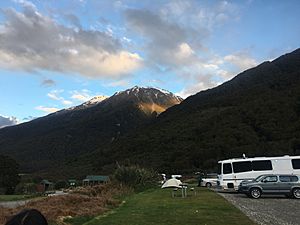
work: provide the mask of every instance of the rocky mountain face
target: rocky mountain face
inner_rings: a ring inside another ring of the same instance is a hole
[[[300,155],[300,48],[293,52],[282,56],[271,62],[265,62],[253,68],[239,74],[231,80],[215,88],[201,92],[187,98],[180,104],[172,107],[161,115],[150,125],[141,129],[133,135],[128,135],[114,143],[109,150],[111,159],[121,161],[128,161],[157,169],[163,172],[178,173],[202,170],[213,170],[219,160],[234,157],[241,157],[244,152],[248,156]],[[102,168],[102,164],[98,162],[98,169]]]
[[[154,119],[161,113],[170,107],[181,102],[182,99],[169,92],[154,88],[148,88],[134,87],[134,88],[119,92],[108,98],[101,96],[96,97],[87,102],[75,107],[59,111],[44,117],[26,123],[4,128],[0,130],[0,154],[9,155],[16,159],[24,171],[36,171],[51,170],[51,168],[67,166],[68,163],[80,159],[81,155],[90,153],[105,146],[109,145],[117,140],[125,134],[147,124]]]

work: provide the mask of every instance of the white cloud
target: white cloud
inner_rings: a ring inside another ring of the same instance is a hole
[[[78,91],[76,90],[71,92],[72,96],[70,97],[75,100],[80,102],[84,102],[88,101],[92,98],[95,97],[90,95],[90,91],[85,89],[84,89],[80,91]]]
[[[1,27],[0,40],[1,38],[0,53],[0,67],[7,69],[30,71],[28,72],[43,70],[56,71],[66,73],[75,73],[92,78],[114,77],[115,78],[124,76],[138,69],[142,66],[142,58],[136,53],[130,52],[123,48],[120,40],[114,38],[104,32],[93,30],[84,30],[81,28],[74,29],[58,23],[50,17],[45,16],[38,12],[35,6],[26,1],[20,1],[23,6],[23,12],[19,12],[13,9],[4,9],[3,13],[5,20]]]
[[[65,105],[72,105],[73,103],[73,102],[68,100],[64,100],[61,102]]]
[[[18,122],[17,118],[12,116],[8,117],[6,116],[0,115],[0,129],[4,127],[10,126],[18,124]]]
[[[258,64],[256,60],[249,55],[249,53],[245,52],[238,52],[233,54],[227,55],[224,57],[224,61],[230,63],[235,66],[238,71],[236,72],[240,72],[253,67],[257,65]]]
[[[180,70],[181,67],[191,65],[197,58],[194,53],[198,50],[199,42],[193,37],[204,37],[202,30],[201,28],[199,32],[194,30],[189,27],[183,27],[174,21],[170,21],[157,13],[151,11],[139,9],[129,9],[125,12],[127,27],[138,35],[143,38],[145,45],[141,47],[147,58],[146,64],[151,67],[153,65],[165,67],[174,70]]]
[[[65,91],[63,90],[53,90],[47,94],[48,97],[53,100],[58,101],[63,104],[66,105],[72,105],[73,103],[72,101],[68,100],[67,100],[63,97],[62,97],[59,95]]]
[[[187,26],[187,27],[192,26],[199,28],[205,28],[211,30],[216,26],[223,25],[230,20],[235,20],[239,18],[239,10],[237,6],[233,2],[225,1],[215,1],[217,2],[208,6],[204,4],[200,1],[173,0],[163,6],[160,10],[160,14],[165,18],[172,21],[177,21],[177,23]]]
[[[194,53],[193,49],[186,43],[182,43],[178,46],[176,54],[175,55],[179,60],[183,60],[187,59],[193,55]]]
[[[33,120],[39,117],[30,116],[26,116],[28,117],[23,118],[21,122],[20,123],[28,122]]]
[[[59,94],[64,92],[64,90],[53,90],[46,95],[53,100],[57,100],[58,101],[63,100],[63,98],[59,96]]]
[[[112,82],[107,85],[109,87],[128,87],[130,86],[130,82],[126,80],[117,80],[119,81]]]
[[[18,3],[24,7],[28,7],[36,9],[36,7],[32,2],[25,0],[12,0],[17,3]]]
[[[135,54],[124,51],[121,51],[115,54],[111,54],[108,52],[99,52],[91,48],[85,50],[80,57],[74,56],[76,57],[70,56],[69,65],[80,74],[84,74],[90,77],[94,77],[103,76],[100,74],[105,74],[105,76],[115,77],[115,78],[119,77],[122,73],[126,74],[129,72],[140,68],[142,64],[142,60],[138,54]]]
[[[38,106],[34,108],[37,110],[42,111],[48,113],[53,113],[59,110],[58,108],[52,107]]]
[[[224,1],[218,2],[209,8],[202,7],[201,3],[190,1],[175,0],[169,2],[163,6],[161,10],[157,12],[140,9],[127,9],[125,14],[128,28],[143,38],[144,44],[142,48],[145,53],[145,64],[151,68],[157,68],[158,71],[167,71],[177,75],[181,82],[181,85],[185,86],[179,94],[185,97],[189,94],[193,94],[202,90],[213,87],[223,81],[229,78],[234,73],[224,64],[228,62],[224,58],[214,54],[212,50],[204,46],[205,41],[214,27],[225,23],[230,19],[238,17],[238,10],[234,4]]]
[[[199,81],[193,84],[187,86],[180,91],[181,92],[176,93],[176,95],[181,96],[183,98],[187,98],[187,97],[195,94],[201,91],[206,90],[210,88],[212,88],[220,84],[220,83],[210,81],[210,82],[203,80],[204,81]]]

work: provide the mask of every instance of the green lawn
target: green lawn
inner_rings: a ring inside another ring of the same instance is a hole
[[[23,200],[31,198],[33,198],[33,196],[31,195],[0,195],[0,202],[7,201],[14,201]]]
[[[76,218],[66,221],[74,225],[84,224],[88,225],[167,225],[220,225],[224,224],[229,225],[254,225],[255,223],[249,220],[246,216],[220,196],[213,192],[204,188],[202,188],[197,190],[197,195],[195,196],[190,193],[188,197],[183,199],[179,196],[172,198],[170,189],[161,189],[149,190],[126,198],[124,203],[118,208],[103,216],[99,216],[92,219],[83,217],[79,218]]]

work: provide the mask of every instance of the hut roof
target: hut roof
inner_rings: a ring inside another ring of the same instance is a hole
[[[45,184],[52,185],[53,183],[45,179],[40,182],[41,184]]]
[[[109,181],[109,177],[107,176],[93,175],[89,175],[82,181],[99,181],[104,182]]]

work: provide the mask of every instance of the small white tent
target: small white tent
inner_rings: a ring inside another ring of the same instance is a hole
[[[161,189],[162,188],[181,188],[180,184],[181,184],[183,183],[179,180],[174,178],[172,178],[168,180],[162,185]]]

